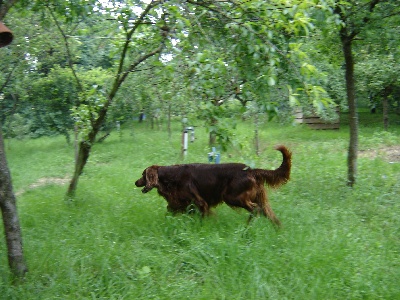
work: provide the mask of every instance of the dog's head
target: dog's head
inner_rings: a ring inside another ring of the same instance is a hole
[[[142,177],[138,179],[134,184],[138,187],[145,187],[142,189],[142,193],[146,193],[153,189],[154,187],[158,187],[159,182],[158,179],[158,168],[160,167],[154,165],[145,169],[142,174]]]

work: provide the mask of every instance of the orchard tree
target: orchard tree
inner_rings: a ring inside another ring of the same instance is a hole
[[[340,21],[339,26],[339,35],[342,47],[342,51],[344,59],[346,88],[349,113],[350,137],[347,162],[348,168],[348,177],[347,181],[349,186],[353,186],[356,182],[357,170],[358,134],[358,126],[357,103],[355,95],[355,79],[354,68],[355,64],[354,53],[354,44],[358,37],[371,26],[381,27],[387,18],[398,17],[400,13],[400,8],[394,1],[388,0],[365,0],[361,1],[352,0],[348,1],[333,1],[332,6],[336,15],[338,16]]]
[[[398,33],[398,25],[400,21],[400,15],[383,19],[378,26],[370,26],[359,36],[364,45],[357,50],[359,58],[355,69],[358,79],[358,83],[357,90],[363,94],[364,98],[369,100],[369,104],[371,108],[382,107],[383,123],[385,130],[388,130],[389,124],[389,113],[390,107],[399,107],[399,103],[398,95],[400,88],[400,80],[398,76],[400,69],[400,42],[397,37]]]
[[[8,261],[11,271],[16,277],[22,277],[26,273],[28,269],[24,259],[21,232],[19,220],[16,203],[16,198],[13,189],[10,171],[7,163],[1,125],[0,128],[0,206],[3,222],[7,247]],[[0,22],[4,19],[9,9],[14,5],[16,1],[0,1]],[[0,47],[6,46],[12,39],[5,42],[0,40]],[[0,39],[5,37],[0,33]],[[0,94],[3,92],[0,88]]]
[[[156,58],[161,52],[167,41],[172,24],[165,11],[160,10],[156,11],[157,6],[161,8],[162,1],[151,1],[149,4],[143,3],[139,6],[135,6],[135,11],[131,11],[131,6],[127,5],[116,5],[107,15],[111,18],[116,18],[114,25],[110,26],[116,36],[121,37],[122,41],[117,40],[116,45],[119,55],[116,63],[117,65],[112,83],[103,90],[103,94],[93,95],[97,103],[96,107],[92,105],[87,93],[83,92],[82,103],[86,106],[78,110],[84,113],[90,119],[90,127],[86,128],[86,134],[82,141],[79,142],[79,149],[75,165],[75,170],[67,192],[67,196],[71,196],[75,193],[79,178],[89,157],[92,147],[95,142],[98,133],[106,118],[108,110],[113,102],[120,87],[130,73],[134,71],[146,61]],[[66,38],[66,47],[69,48]],[[54,7],[49,7],[50,12]],[[70,10],[65,6],[65,11]],[[55,10],[60,11],[59,6]],[[74,69],[73,64],[70,69]]]
[[[400,81],[398,77],[400,70],[400,65],[398,60],[392,52],[385,55],[377,55],[364,53],[362,56],[365,60],[359,62],[357,66],[356,70],[360,78],[360,85],[358,89],[367,100],[368,98],[372,109],[381,104],[382,108],[382,117],[384,129],[388,131],[389,123],[389,110],[391,105],[397,105],[395,97],[397,96],[400,85]]]

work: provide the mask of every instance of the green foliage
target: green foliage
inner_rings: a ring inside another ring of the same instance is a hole
[[[0,296],[5,299],[150,299],[307,299],[397,299],[400,292],[397,279],[400,275],[398,235],[400,228],[398,195],[400,191],[399,178],[399,163],[388,164],[384,155],[373,158],[367,156],[360,158],[358,183],[352,190],[345,185],[347,134],[347,125],[337,131],[315,131],[299,126],[283,126],[273,122],[266,123],[260,130],[263,151],[259,158],[252,156],[255,167],[276,168],[282,159],[272,146],[282,143],[288,145],[293,152],[293,169],[291,181],[280,189],[269,191],[271,205],[285,227],[277,233],[267,219],[257,218],[247,227],[247,213],[242,210],[233,210],[225,205],[216,208],[213,215],[203,220],[196,214],[172,216],[166,213],[166,202],[154,191],[144,195],[133,183],[148,165],[180,163],[181,126],[177,121],[173,126],[172,140],[168,140],[166,131],[152,130],[145,124],[133,124],[135,135],[124,134],[122,139],[114,133],[104,142],[93,147],[90,161],[81,179],[81,186],[73,202],[65,202],[64,197],[67,182],[73,168],[73,146],[66,146],[63,137],[44,137],[33,140],[6,140],[6,147],[16,193],[27,261],[30,270],[25,280],[18,285],[12,284],[5,255],[5,242],[0,243]],[[249,134],[254,129],[253,121],[237,122],[235,141],[247,144],[244,150],[230,147],[222,156],[222,162],[241,161],[252,149]],[[196,132],[196,141],[190,144],[185,162],[207,162],[208,134],[200,127]],[[361,128],[362,142],[374,138],[375,147],[393,146],[393,138],[399,136],[399,129],[395,127],[387,139],[379,127],[365,127],[362,119]],[[4,241],[3,230],[0,230],[0,240]],[[123,131],[131,131],[127,124]]]
[[[231,104],[219,105],[215,105],[209,102],[205,102],[200,105],[198,112],[198,117],[205,121],[205,126],[208,133],[216,137],[216,143],[223,151],[227,150],[229,146],[232,142],[232,138],[234,137],[234,130],[236,126],[236,122],[235,113],[238,113],[235,110],[235,106]]]
[[[34,113],[33,117],[37,129],[52,129],[59,133],[64,133],[72,128],[72,120],[69,114],[69,110],[77,101],[77,89],[75,81],[70,70],[62,68],[56,65],[50,71],[48,76],[39,78],[34,82],[32,84],[32,95],[28,101],[33,104]]]
[[[21,139],[29,136],[31,129],[32,124],[31,123],[29,119],[27,121],[26,117],[20,114],[16,113],[9,119],[3,130],[5,135],[6,136],[10,138],[16,138]]]
[[[108,101],[105,88],[110,80],[110,76],[105,71],[99,68],[82,73],[81,76],[81,83],[84,87],[83,91],[79,95],[79,103],[70,108],[70,113],[78,129],[78,133],[80,134],[82,139],[86,139],[87,136],[92,128],[92,123],[97,119],[99,110],[101,110]]]
[[[389,131],[376,131],[370,136],[366,137],[362,135],[360,135],[360,139],[364,149],[367,149],[376,148],[376,145],[380,145],[382,144],[388,146],[392,146],[396,145],[400,143],[399,137],[394,133]]]
[[[389,99],[394,104],[397,99],[397,94],[400,87],[400,82],[398,78],[399,68],[399,61],[400,57],[396,57],[392,53],[384,55],[373,55],[365,53],[361,53],[365,59],[358,64],[356,69],[360,77],[362,84],[359,85],[359,93],[364,96],[364,103],[367,103],[368,105],[379,104],[383,96],[389,97]]]
[[[49,76],[37,76],[33,82],[24,82],[24,84],[29,84],[29,94],[21,91],[23,97],[15,99],[17,96],[10,97],[8,93],[5,100],[9,103],[14,102],[13,106],[3,112],[5,120],[4,127],[6,136],[13,136],[19,130],[19,135],[23,134],[33,137],[39,137],[44,135],[63,134],[69,140],[68,130],[72,128],[73,123],[69,113],[70,108],[76,103],[77,93],[77,87],[70,71],[55,65],[49,72]],[[23,131],[13,128],[16,122],[25,129]],[[24,119],[17,118],[19,116],[14,116],[15,112]]]

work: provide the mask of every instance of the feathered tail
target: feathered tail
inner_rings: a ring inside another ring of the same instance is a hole
[[[286,183],[290,178],[292,154],[285,146],[281,145],[274,148],[281,152],[283,157],[283,160],[281,164],[278,168],[274,170],[254,169],[252,170],[254,173],[257,180],[263,180],[267,185],[271,187],[276,188]]]

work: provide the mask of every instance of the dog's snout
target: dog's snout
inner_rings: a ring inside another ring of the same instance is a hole
[[[144,182],[143,178],[138,179],[135,183],[135,184],[137,187],[141,187],[145,186],[145,180]]]

